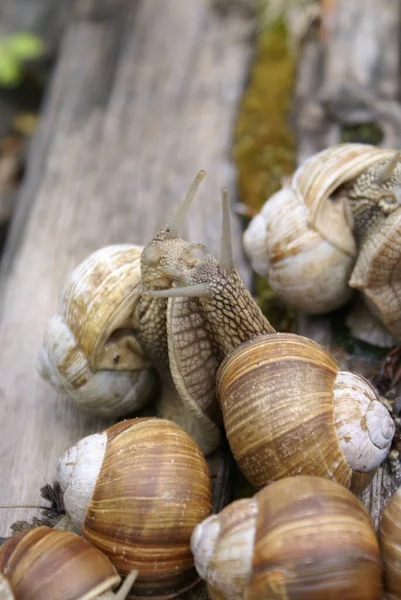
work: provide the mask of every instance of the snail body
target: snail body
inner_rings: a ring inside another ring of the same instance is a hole
[[[58,470],[66,510],[75,526],[82,530],[83,536],[105,553],[120,574],[126,574],[134,569],[139,572],[131,594],[135,597],[171,598],[196,584],[198,580],[193,564],[189,543],[193,527],[211,513],[211,485],[209,471],[202,453],[193,440],[175,424],[162,419],[144,418],[121,422],[101,433],[85,438],[68,450],[60,460]]]
[[[388,454],[395,429],[393,420],[371,385],[362,377],[354,373],[341,371],[332,357],[314,341],[292,334],[277,334],[259,337],[239,347],[222,363],[217,376],[218,393],[228,440],[235,459],[246,478],[257,488],[287,476],[300,474],[321,476],[334,480],[357,491],[367,485],[376,469]]]
[[[178,237],[178,230],[193,198],[198,185],[204,175],[201,171],[171,223],[163,227],[142,252],[141,265],[143,292],[137,308],[139,327],[137,334],[141,344],[150,356],[157,349],[154,360],[167,367],[177,394],[170,399],[162,395],[158,416],[171,418],[192,435],[206,454],[212,451],[219,441],[221,417],[215,390],[216,373],[223,358],[241,343],[261,334],[276,333],[246,288],[234,265],[232,254],[228,195],[226,189],[222,190],[223,208],[221,258],[217,260],[202,244],[189,244]],[[166,381],[166,367],[160,375]],[[166,332],[165,337],[161,333],[163,326]]]
[[[283,479],[264,488],[252,498],[239,500],[227,506],[217,515],[213,515],[197,526],[192,534],[191,543],[197,569],[201,577],[207,581],[209,595],[212,600],[275,600],[282,597],[288,600],[379,600],[381,596],[381,561],[378,541],[368,515],[358,499],[341,485],[317,477],[297,476]]]
[[[401,340],[401,191],[401,165],[396,151],[360,144],[342,144],[320,152],[306,160],[279,192],[266,202],[260,213],[251,222],[244,234],[244,246],[255,270],[261,275],[267,277],[271,286],[283,300],[301,310],[316,314],[330,311],[346,303],[355,289],[361,292],[373,317],[371,326],[355,319],[353,333],[366,341],[380,345],[391,345],[391,336]]]
[[[52,318],[45,334],[43,346],[40,352],[38,368],[41,376],[70,397],[81,407],[100,416],[111,417],[124,416],[142,407],[156,394],[157,378],[149,360],[145,355],[134,335],[134,310],[139,298],[140,279],[140,261],[141,247],[130,245],[117,245],[103,248],[90,255],[67,278],[60,298],[58,311]]]
[[[43,526],[38,528],[27,530],[13,537],[0,547],[0,572],[3,576],[4,595],[0,597],[5,600],[55,600],[89,600],[98,598],[104,600],[123,600],[128,592],[125,585],[123,592],[116,595],[110,591],[119,585],[121,579],[116,570],[104,554],[85,540],[72,532],[60,531]]]

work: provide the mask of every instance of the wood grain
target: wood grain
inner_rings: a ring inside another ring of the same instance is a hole
[[[81,2],[63,40],[60,57],[44,109],[40,129],[31,147],[28,175],[18,203],[2,265],[0,329],[0,422],[4,425],[0,442],[0,504],[40,504],[39,488],[54,478],[56,461],[64,450],[83,436],[108,426],[108,422],[85,414],[39,379],[34,366],[46,324],[54,311],[65,275],[94,249],[115,242],[145,243],[168,218],[200,167],[209,171],[184,232],[191,240],[207,244],[213,252],[220,253],[220,185],[234,186],[234,174],[230,156],[232,128],[251,53],[249,34],[252,26],[246,14],[237,11],[221,14],[206,0],[91,1]],[[33,516],[25,510],[1,510],[0,535],[9,535],[9,525],[16,520]],[[234,254],[244,278],[249,281],[238,238]]]

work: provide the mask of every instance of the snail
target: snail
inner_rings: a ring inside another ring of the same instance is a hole
[[[379,600],[381,596],[381,582],[382,572],[378,540],[368,515],[360,501],[341,485],[318,477],[296,476],[280,480],[262,489],[252,498],[238,500],[225,507],[219,514],[211,516],[197,526],[192,534],[191,545],[199,575],[207,582],[209,595],[212,600],[276,600],[280,599],[293,600]]]
[[[93,254],[76,269],[68,279],[61,297],[59,314],[51,321],[39,359],[39,371],[41,375],[60,387],[80,404],[102,415],[124,415],[141,406],[142,396],[133,392],[129,369],[135,369],[133,376],[146,381],[147,398],[153,381],[150,363],[159,373],[163,389],[156,408],[157,417],[172,419],[192,436],[206,455],[212,452],[220,442],[221,416],[215,393],[215,378],[218,367],[225,354],[243,341],[261,333],[274,333],[274,329],[263,315],[235,269],[232,257],[228,195],[223,191],[223,227],[221,260],[217,261],[202,244],[185,242],[177,236],[201,181],[205,174],[200,171],[169,224],[165,225],[145,247],[140,256],[140,277],[138,267],[139,247],[108,247]],[[121,395],[107,387],[102,387],[106,378],[115,385],[122,380],[128,384]],[[135,397],[136,406],[120,402],[124,393]],[[108,406],[109,396],[113,405],[113,412]]]
[[[247,479],[257,488],[284,477],[297,474],[314,475],[332,479],[358,492],[368,484],[377,468],[388,454],[395,430],[394,421],[368,381],[358,374],[340,370],[333,358],[318,344],[294,333],[262,336],[243,344],[231,353],[222,364],[217,375],[218,394],[228,440],[236,462]]]
[[[97,599],[102,600],[125,600],[137,573],[131,573],[116,594],[111,591],[119,585],[121,579],[116,570],[104,554],[87,541],[72,532],[61,531],[42,526],[37,528],[26,530],[10,539],[0,547],[0,569],[3,579],[0,583],[0,599],[5,600],[83,600]]]
[[[220,435],[219,429],[220,415],[215,393],[215,379],[218,367],[225,355],[242,342],[262,333],[276,333],[248,292],[235,267],[232,256],[228,193],[226,189],[222,190],[223,207],[221,257],[219,262],[202,244],[186,242],[178,237],[178,233],[199,185],[205,174],[202,170],[197,176],[171,222],[163,227],[145,247],[141,256],[142,293],[137,306],[137,319],[139,326],[136,335],[146,353],[159,368],[165,388],[173,390],[170,394],[163,393],[160,401],[158,416],[171,418],[192,435],[206,454],[212,451],[218,443]]]
[[[139,298],[141,247],[130,245],[116,245],[103,248],[93,253],[76,268],[66,280],[60,299],[58,312],[52,317],[44,337],[44,342],[39,354],[38,367],[40,375],[58,389],[62,390],[75,401],[77,405],[100,416],[109,417],[125,416],[142,407],[153,397],[157,388],[157,378],[148,358],[144,354],[133,332],[135,325],[133,313]]]
[[[389,502],[382,511],[379,527],[379,538],[383,560],[385,598],[391,600],[399,600],[401,597],[401,488],[398,488]]]
[[[243,236],[244,246],[256,272],[268,279],[270,285],[280,298],[302,311],[318,314],[328,312],[347,303],[355,289],[361,292],[365,301],[363,308],[349,317],[349,323],[353,334],[363,340],[378,345],[391,345],[394,339],[401,339],[401,175],[400,153],[363,144],[342,144],[322,151],[306,160],[276,194],[267,201],[258,215],[252,219]]]
[[[81,531],[84,537],[105,553],[120,574],[126,574],[135,569],[139,574],[130,593],[133,597],[171,598],[194,586],[198,580],[190,549],[190,537],[194,527],[211,513],[211,483],[207,464],[200,450],[190,436],[172,422],[154,418],[141,418],[121,422],[101,433],[88,436],[67,451],[59,461],[58,472],[66,510],[74,526]]]

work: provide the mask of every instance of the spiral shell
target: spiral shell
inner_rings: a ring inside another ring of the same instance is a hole
[[[136,419],[118,423],[104,432],[83,439],[60,459],[58,471],[66,509],[75,525],[82,528],[83,535],[106,554],[120,573],[125,574],[136,568],[139,572],[132,593],[135,597],[145,595],[160,598],[170,598],[195,585],[197,579],[189,544],[192,529],[211,513],[211,485],[209,472],[203,455],[193,440],[175,424],[161,419]]]
[[[387,330],[396,338],[401,338],[401,280],[399,267],[401,252],[401,207],[398,190],[401,184],[401,167],[396,165],[396,151],[360,144],[342,144],[323,151],[311,157],[302,164],[282,189],[266,202],[261,211],[251,222],[244,234],[244,245],[255,269],[260,275],[268,277],[269,283],[279,297],[295,307],[310,313],[323,313],[347,303],[354,288],[362,292]],[[352,332],[367,341],[372,341],[362,330]],[[383,169],[388,171],[385,178],[381,175]],[[389,342],[384,337],[382,346]]]
[[[0,572],[5,576],[14,595],[17,600],[87,600],[98,598],[100,594],[117,586],[121,580],[118,573],[104,554],[82,538],[70,532],[54,530],[48,527],[40,527],[31,530],[27,530],[13,537],[0,547]]]
[[[207,581],[209,595],[212,600],[274,600],[281,598],[288,600],[379,600],[381,596],[381,564],[378,542],[366,511],[357,498],[341,485],[316,477],[299,476],[283,479],[263,489],[252,498],[234,502],[196,527],[191,538],[191,545],[198,573]]]
[[[277,334],[259,337],[239,347],[222,364],[218,373],[218,391],[228,441],[240,469],[251,483],[258,488],[283,477],[301,474],[314,475],[332,479],[355,490],[362,488],[369,482],[374,471],[387,456],[394,433],[394,422],[371,385],[362,377],[353,373],[340,371],[335,361],[315,342],[294,334]]]
[[[157,380],[149,360],[144,354],[134,334],[135,322],[134,313],[140,290],[140,262],[141,246],[120,245],[105,247],[92,254],[77,267],[68,278],[60,299],[58,313],[52,317],[40,352],[38,368],[41,376],[70,397],[81,407],[100,416],[111,417],[124,416],[142,407],[155,393]]]

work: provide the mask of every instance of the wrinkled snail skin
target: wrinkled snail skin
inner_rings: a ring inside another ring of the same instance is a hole
[[[85,600],[108,597],[104,593],[117,587],[121,579],[117,572],[105,555],[81,537],[70,532],[59,531],[45,526],[25,531],[13,537],[0,547],[0,571],[5,577],[16,600]]]
[[[292,334],[278,334],[259,337],[242,345],[227,357],[220,367],[217,377],[218,394],[228,440],[236,462],[247,479],[257,488],[287,476],[302,474],[319,476],[334,480],[356,491],[366,486],[377,468],[388,454],[395,429],[393,420],[371,385],[362,376],[340,370],[333,358],[314,341]]]
[[[191,545],[198,574],[207,581],[209,595],[212,600],[324,600],[379,600],[381,596],[381,583],[382,571],[378,541],[366,510],[353,494],[337,483],[316,477],[298,476],[283,479],[266,487],[251,498],[234,502],[196,527],[191,538]]]
[[[330,311],[346,303],[355,288],[361,292],[369,310],[373,310],[379,321],[373,319],[370,324],[368,309],[363,320],[352,317],[350,321],[352,332],[357,337],[378,345],[391,345],[391,336],[401,339],[401,277],[400,272],[401,238],[401,168],[397,151],[361,144],[342,144],[325,150],[307,159],[275,195],[266,202],[261,211],[251,222],[243,236],[245,249],[256,272],[268,279],[271,286],[284,301],[305,312],[318,314]]]
[[[125,574],[135,569],[139,573],[129,597],[171,598],[194,586],[198,580],[189,543],[193,528],[212,512],[210,473],[203,455],[191,437],[171,421],[153,418],[126,420],[99,434],[85,438],[65,453],[59,462],[58,472],[66,510],[75,526],[82,529],[84,537],[105,553],[119,572]]]
[[[63,391],[83,409],[105,417],[116,417],[123,416],[141,408],[157,393],[157,376],[134,335],[135,326],[134,313],[138,300],[141,283],[140,268],[140,258],[142,247],[130,245],[117,245],[103,248],[92,254],[75,269],[67,279],[60,298],[58,312],[52,317],[44,337],[44,343],[39,355],[38,368],[40,375],[57,389]]]
[[[379,538],[383,560],[384,576],[384,588],[386,600],[401,600],[401,495],[401,488],[398,489],[385,507],[382,513],[379,528]]]
[[[262,333],[271,333],[275,332],[254,301],[235,268],[232,257],[228,193],[223,189],[222,249],[220,261],[213,257],[204,245],[188,243],[178,237],[178,230],[184,219],[203,175],[202,171],[195,179],[187,196],[177,211],[173,221],[162,229],[145,248],[141,257],[141,268],[144,291],[137,308],[139,327],[137,334],[142,346],[155,362],[162,365],[161,376],[164,382],[169,379],[165,376],[168,367],[172,380],[166,387],[171,390],[173,384],[179,394],[163,395],[158,408],[158,416],[171,418],[192,435],[206,455],[218,445],[220,434],[221,414],[216,400],[215,383],[217,370],[224,356],[242,342]],[[165,313],[165,320],[160,316]]]

